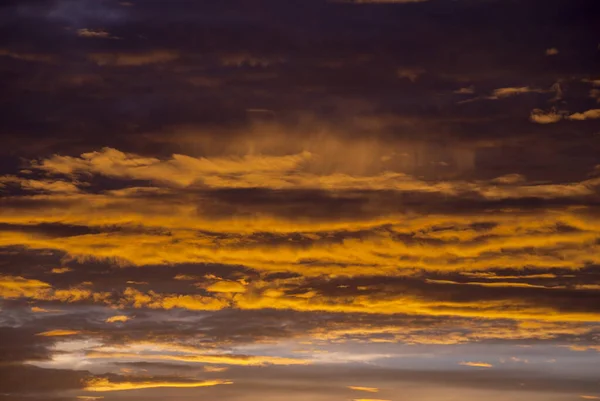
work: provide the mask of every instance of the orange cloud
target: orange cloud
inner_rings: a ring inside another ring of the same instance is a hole
[[[228,370],[230,368],[226,367],[208,366],[204,366],[203,369],[204,372],[210,373],[223,372]]]
[[[71,271],[73,270],[67,267],[62,267],[60,268],[53,268],[51,271],[51,273],[56,274],[61,274],[66,273]]]
[[[230,281],[219,281],[206,287],[206,290],[210,292],[223,293],[242,293],[246,291],[246,287],[242,284],[238,282]]]
[[[375,399],[366,399],[362,398],[360,399],[353,399],[353,401],[389,401],[391,400]]]
[[[54,337],[71,336],[81,334],[81,332],[80,331],[70,330],[50,330],[52,331],[48,331],[36,334],[36,335],[40,336],[49,337]]]
[[[31,311],[34,313],[47,313],[52,311],[43,308],[37,307],[36,308],[35,306],[31,308]]]
[[[482,362],[461,362],[460,365],[473,367],[484,368],[491,368],[494,366],[490,364]]]
[[[88,380],[85,384],[84,390],[94,392],[105,392],[131,390],[158,388],[192,388],[213,386],[225,384],[232,384],[232,381],[216,380],[191,382],[179,381],[134,381],[112,382],[108,379],[102,378]]]
[[[550,111],[546,112],[540,109],[536,109],[531,112],[530,119],[533,122],[540,124],[550,124],[559,122],[563,119],[563,115],[555,111]]]
[[[376,393],[380,390],[378,388],[370,387],[352,386],[348,386],[349,389],[357,391],[362,391],[367,392]]]
[[[109,317],[106,321],[107,323],[126,322],[131,319],[127,316],[123,315],[118,315],[116,316]]]
[[[568,117],[569,120],[578,120],[580,121],[592,119],[600,119],[600,109],[594,109],[579,113],[575,113],[569,116]]]
[[[269,356],[225,355],[165,355],[147,354],[125,353],[112,353],[91,351],[86,356],[90,358],[117,359],[152,360],[158,360],[175,361],[193,363],[200,363],[224,365],[254,366],[277,365],[307,365],[312,362],[303,359]]]
[[[0,276],[0,298],[12,298],[29,297],[34,298],[40,294],[45,290],[50,288],[49,284],[36,280],[27,279],[19,276]]]
[[[527,93],[537,93],[544,92],[543,90],[530,88],[531,87],[504,87],[506,88],[501,88],[493,90],[492,98],[504,98]]]

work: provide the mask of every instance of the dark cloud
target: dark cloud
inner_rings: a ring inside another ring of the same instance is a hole
[[[564,401],[599,392],[593,372],[599,357],[600,256],[598,75],[600,56],[595,28],[600,25],[600,4],[587,0],[402,0],[378,1],[280,0],[230,1],[7,0],[0,5],[0,103],[3,119],[0,141],[0,396],[10,401],[162,398],[176,401],[192,397],[251,401],[261,399],[320,400],[365,398],[348,386],[376,388],[373,399],[464,399]]]

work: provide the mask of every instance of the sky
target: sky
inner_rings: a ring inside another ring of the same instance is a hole
[[[4,0],[0,10],[0,401],[211,401],[563,401],[600,400],[600,1],[586,0]]]

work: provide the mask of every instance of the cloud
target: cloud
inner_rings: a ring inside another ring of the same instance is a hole
[[[487,368],[491,368],[494,366],[490,364],[482,362],[461,362],[460,365],[472,367]]]
[[[50,54],[36,53],[29,53],[17,52],[11,51],[7,49],[0,49],[0,56],[3,56],[18,60],[33,62],[48,63],[53,63],[57,61],[56,57]]]
[[[544,110],[536,109],[532,111],[530,116],[530,120],[537,123],[542,124],[549,124],[558,122],[564,118],[565,119],[573,121],[580,121],[592,119],[600,119],[600,109],[593,109],[580,113],[576,113],[569,115],[564,112],[558,112],[553,110],[548,112],[544,112]]]
[[[322,400],[368,396],[439,399],[450,386],[460,399],[522,397],[541,400],[549,394],[594,394],[594,348],[576,353],[556,345],[591,347],[600,332],[598,296],[600,253],[599,177],[592,170],[598,159],[594,122],[575,124],[563,109],[583,110],[593,85],[579,81],[594,69],[583,45],[568,48],[570,61],[546,58],[552,69],[538,68],[547,44],[540,35],[522,35],[518,46],[497,42],[498,31],[514,38],[540,21],[510,16],[535,14],[540,2],[493,2],[492,8],[458,0],[449,9],[440,1],[407,4],[326,4],[309,0],[300,6],[246,7],[243,13],[222,3],[190,2],[185,9],[138,1],[132,9],[101,0],[61,0],[53,2],[13,2],[6,7],[17,33],[4,56],[3,107],[7,125],[2,138],[0,210],[1,393],[23,400],[75,396],[92,377],[97,385],[115,390],[152,388],[158,398],[176,398],[204,390],[207,399],[249,400],[257,399]],[[580,44],[593,25],[586,18],[573,25],[557,19],[553,25],[558,35]],[[535,126],[528,121],[530,109],[555,106],[564,123]],[[202,390],[154,389],[158,383],[199,383],[208,379],[230,379],[236,386],[210,386]],[[459,361],[506,361],[513,354],[530,361],[525,372],[510,362],[489,370],[458,366]],[[501,100],[457,105],[458,100],[487,96]],[[473,21],[487,21],[475,37],[466,33]],[[63,330],[81,334],[50,336],[35,335]],[[53,369],[27,370],[20,361]],[[524,392],[514,393],[515,383],[525,383]]]
[[[513,96],[521,94],[532,93],[543,93],[543,90],[535,89],[528,87],[507,87],[503,88],[495,89],[492,94],[492,98],[504,98]]]
[[[506,287],[529,288],[554,289],[554,287],[548,287],[540,285],[535,285],[524,283],[502,282],[494,282],[490,283],[486,282],[457,282],[446,280],[434,280],[428,279],[427,281],[431,283],[439,284],[462,285],[473,285],[485,287]],[[563,287],[555,287],[558,289]]]
[[[81,332],[80,331],[72,330],[52,330],[44,332],[36,334],[39,336],[50,337],[59,337],[72,336],[81,334]]]
[[[415,82],[416,82],[419,77],[425,73],[425,71],[421,69],[412,69],[401,68],[397,69],[396,73],[399,78],[405,78],[409,80],[414,83]],[[411,1],[413,2],[426,1],[428,0],[414,0],[416,1]],[[370,1],[373,2],[385,2],[383,1]]]
[[[463,94],[468,95],[473,94],[475,93],[475,89],[472,87],[464,87],[454,91],[454,93],[459,94]]]
[[[48,313],[52,311],[43,308],[37,307],[36,308],[35,306],[31,308],[31,311],[34,313]]]
[[[124,323],[131,319],[128,316],[124,315],[117,315],[107,318],[106,321],[108,323],[115,323],[119,322]]]
[[[208,365],[203,367],[203,371],[209,373],[218,373],[227,371],[230,368],[226,367],[224,367],[212,366]]]
[[[67,273],[72,271],[73,270],[67,267],[60,267],[58,268],[53,268],[51,271],[52,274],[62,274]]]
[[[545,185],[501,188],[487,185],[485,182],[473,183],[459,181],[430,183],[404,173],[385,171],[376,175],[355,175],[338,173],[328,174],[317,174],[311,170],[311,160],[319,156],[306,151],[297,154],[278,156],[247,155],[243,157],[217,158],[197,158],[176,154],[169,159],[163,160],[125,153],[114,149],[106,148],[100,151],[82,154],[79,158],[55,155],[38,163],[34,163],[32,167],[52,174],[76,175],[81,174],[97,174],[116,178],[146,180],[178,187],[196,187],[248,189],[264,188],[280,190],[285,189],[310,189],[330,191],[374,191],[383,190],[430,193],[458,196],[466,192],[478,192],[486,198],[516,198],[524,196],[569,196],[575,192],[579,195],[589,193],[587,186],[577,187],[572,185],[567,192],[563,190],[555,191],[559,186]],[[533,121],[548,123],[553,115],[534,112],[531,117]],[[135,190],[161,193],[155,188],[132,188]],[[113,193],[127,195],[127,190]]]
[[[242,293],[246,291],[246,287],[242,284],[238,282],[228,281],[219,281],[206,287],[206,290],[210,292],[225,293]]]
[[[307,365],[312,363],[308,360],[297,358],[291,358],[272,356],[242,355],[166,355],[131,353],[112,353],[96,352],[92,351],[87,353],[86,357],[98,359],[121,359],[144,360],[176,361],[178,362],[197,363],[226,365],[249,366],[282,365],[282,366],[291,365]]]
[[[0,176],[0,188],[9,185],[15,185],[26,191],[57,193],[75,193],[79,191],[76,183],[67,182],[62,180],[36,180],[13,176]]]
[[[556,101],[562,98],[562,90],[559,84],[554,84],[550,90],[545,90],[527,87],[508,87],[498,88],[492,91],[492,94],[488,96],[482,96],[460,101],[459,104],[464,104],[482,100],[495,100],[508,98],[523,94],[534,93],[545,93],[555,91],[557,95],[551,101]],[[453,92],[459,94],[474,94],[473,87],[469,88],[463,88]]]
[[[357,391],[362,391],[367,392],[376,393],[380,390],[377,388],[371,387],[353,386],[348,386],[349,389]]]
[[[397,4],[412,3],[416,3],[428,1],[429,0],[347,0],[347,2],[350,2],[356,4]]]
[[[115,37],[111,36],[111,34],[103,30],[96,30],[84,28],[77,30],[77,35],[81,37],[88,38],[93,38],[114,39],[118,39]]]
[[[368,398],[370,399],[359,398],[361,399],[353,399],[353,401],[390,401],[392,400],[376,399]]]
[[[253,67],[267,67],[285,62],[284,58],[274,57],[266,57],[244,53],[231,53],[229,54],[222,54],[220,57],[220,61],[223,66],[230,67],[242,67],[246,66]]]
[[[51,396],[64,391],[80,390],[82,386],[81,382],[89,376],[89,372],[64,369],[46,369],[40,368],[30,365],[20,365],[10,361],[12,363],[0,365],[0,390],[9,397],[15,397],[10,399],[25,401],[32,398],[38,398],[40,394],[44,394],[44,398],[52,399]]]
[[[32,163],[31,172],[81,183],[81,192],[74,194],[38,194],[27,197],[25,206],[14,202],[24,200],[18,192],[2,199],[0,245],[19,248],[22,255],[53,251],[53,259],[25,276],[9,275],[14,301],[78,303],[72,307],[114,308],[128,313],[135,308],[136,320],[123,326],[102,325],[108,314],[92,319],[104,330],[146,327],[145,315],[168,311],[175,317],[199,310],[201,316],[238,311],[252,317],[252,313],[286,311],[311,316],[352,315],[359,319],[391,319],[397,315],[434,319],[478,319],[480,326],[460,332],[449,330],[434,336],[407,329],[403,331],[379,325],[329,330],[331,339],[380,343],[403,341],[415,344],[460,344],[472,341],[561,338],[581,333],[581,324],[598,321],[598,311],[585,297],[575,303],[578,281],[558,286],[539,280],[561,279],[568,273],[581,278],[586,267],[598,261],[595,242],[600,231],[598,220],[586,205],[597,191],[598,179],[553,184],[530,181],[524,174],[511,173],[483,180],[444,179],[433,182],[398,173],[403,181],[375,188],[368,182],[387,173],[341,174],[310,167],[317,152],[267,155],[193,157],[182,155],[151,157],[109,149],[77,156],[51,156]],[[91,359],[177,362],[191,365],[205,363],[260,367],[273,361],[207,354],[165,355],[109,352]],[[398,211],[389,207],[410,202],[416,194],[418,202],[436,206],[428,213]],[[272,363],[299,367],[314,360],[287,357]],[[348,205],[360,205],[342,219],[332,219],[330,214]],[[70,266],[69,275],[49,275],[50,266]],[[544,330],[515,326],[532,320],[545,323]],[[239,190],[232,183],[261,183],[265,187]],[[282,337],[291,329],[276,325],[263,332],[271,331]],[[319,210],[327,212],[316,218],[296,210]],[[126,285],[143,279],[147,286],[137,290]],[[20,289],[40,275],[33,290]],[[106,191],[95,187],[97,181],[112,184]],[[552,286],[561,289],[554,299],[547,294]],[[499,320],[511,320],[510,328],[498,324]],[[271,174],[286,184],[271,183]],[[463,282],[470,272],[477,278]],[[294,206],[297,199],[308,203]],[[406,199],[395,192],[410,194]],[[87,335],[93,332],[76,327]]]
[[[8,276],[0,276],[0,297],[7,298],[34,297],[42,291],[51,288],[49,284],[36,280],[30,280],[22,277]]]
[[[556,123],[563,119],[563,114],[559,112],[552,110],[547,112],[543,110],[539,109],[534,109],[531,113],[530,117],[530,121],[540,124],[549,124]]]
[[[574,113],[567,117],[567,119],[572,120],[576,120],[580,121],[594,119],[600,119],[600,109],[593,109],[580,113]]]
[[[232,384],[232,382],[223,380],[191,381],[177,381],[173,380],[167,381],[124,381],[112,382],[108,379],[104,378],[95,378],[87,381],[84,388],[85,391],[96,392],[106,392],[132,390],[158,388],[193,388],[206,387],[227,384]]]
[[[152,64],[158,64],[167,63],[176,60],[179,56],[178,52],[163,50],[155,50],[155,51],[144,53],[92,53],[88,54],[88,59],[100,66],[112,66],[121,67],[140,66]]]

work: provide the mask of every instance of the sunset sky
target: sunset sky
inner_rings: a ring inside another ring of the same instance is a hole
[[[3,0],[0,11],[0,401],[575,401],[600,399],[600,0]]]

